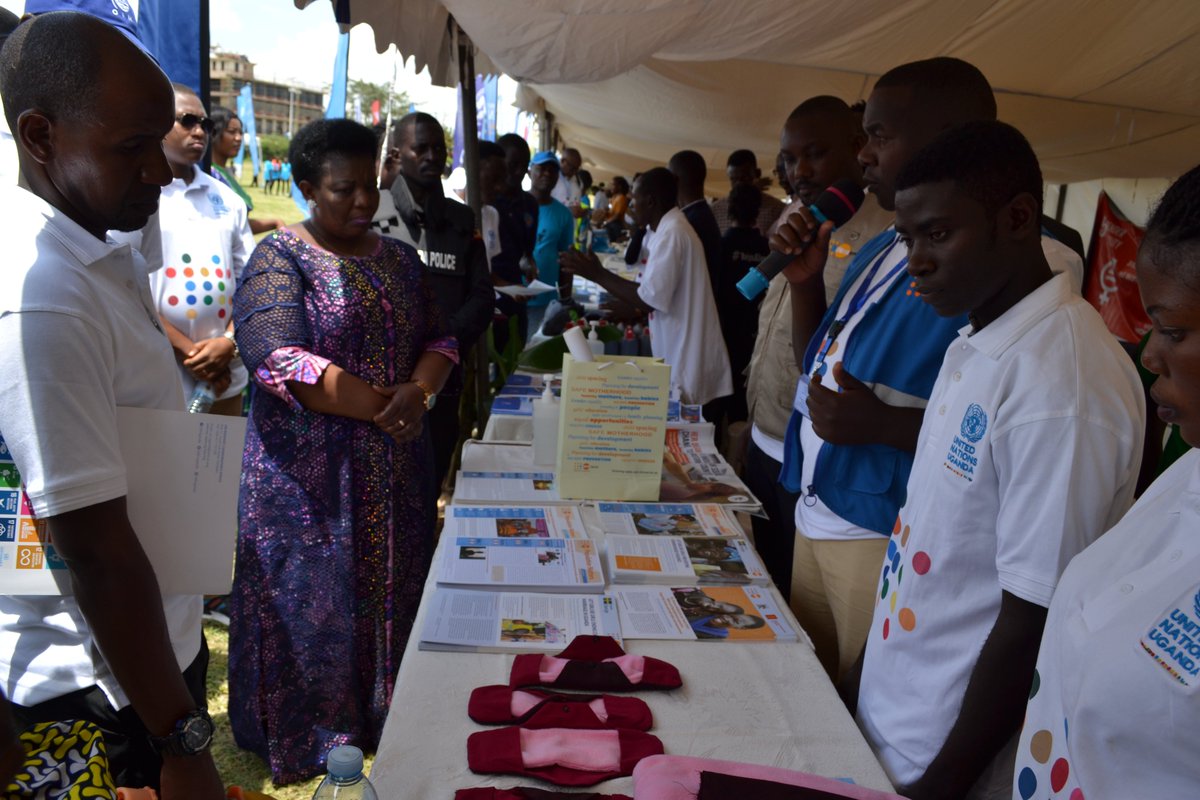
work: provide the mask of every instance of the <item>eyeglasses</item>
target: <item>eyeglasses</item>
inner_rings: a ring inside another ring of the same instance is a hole
[[[205,133],[211,135],[214,128],[214,123],[212,119],[207,117],[201,116],[191,113],[187,113],[176,116],[176,121],[186,130],[190,131],[199,125]]]

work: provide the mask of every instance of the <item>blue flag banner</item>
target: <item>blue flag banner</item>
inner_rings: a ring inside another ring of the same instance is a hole
[[[464,129],[462,111],[462,83],[456,87],[456,118],[454,127],[450,165],[452,170],[462,165],[464,160]]]
[[[241,165],[244,160],[244,151],[249,144],[253,175],[258,175],[260,170],[261,154],[261,147],[257,136],[251,84],[245,84],[240,91],[237,100],[237,113],[243,125],[243,141],[234,163]]]
[[[329,101],[325,114],[325,119],[338,119],[345,118],[347,95],[347,83],[349,40],[349,32],[339,33],[337,54],[335,58],[333,77],[329,93]],[[295,180],[292,181],[292,196],[298,207],[307,215],[308,211],[307,204]]]
[[[199,93],[201,81],[200,71],[202,60],[200,50],[201,31],[200,6],[199,2],[180,2],[176,0],[141,0],[138,13],[138,34],[145,46],[157,60],[165,73],[172,81],[182,83]]]
[[[477,76],[475,80],[475,90],[477,133],[480,140],[495,140],[497,133],[498,97],[498,76]],[[453,148],[451,160],[452,169],[463,165],[465,144],[462,120],[461,85],[457,88],[456,120],[453,138]]]
[[[477,109],[478,133],[480,139],[495,141],[497,132],[498,100],[498,90],[499,76],[491,75],[484,78],[477,77],[476,83],[477,89],[476,99]]]

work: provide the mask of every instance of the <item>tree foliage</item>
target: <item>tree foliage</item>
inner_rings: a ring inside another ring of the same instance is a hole
[[[388,112],[388,86],[360,79],[349,80],[348,89],[348,113],[352,114],[354,96],[360,97],[364,117],[369,115],[372,102],[378,100],[380,104],[381,123],[385,118]],[[397,118],[408,112],[410,101],[408,95],[402,91],[397,91],[392,97],[392,103],[391,108],[393,116]]]

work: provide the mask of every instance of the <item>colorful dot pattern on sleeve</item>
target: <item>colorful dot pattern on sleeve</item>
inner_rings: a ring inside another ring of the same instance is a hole
[[[881,602],[886,603],[887,608],[880,631],[882,638],[888,641],[896,627],[905,632],[914,632],[918,624],[917,614],[913,609],[900,602],[900,588],[904,578],[906,565],[911,580],[913,575],[920,577],[929,573],[933,565],[932,557],[925,551],[918,550],[905,562],[911,530],[898,516],[889,542],[882,569],[876,606]]]
[[[1065,754],[1069,730],[1068,720],[1062,719],[1062,733],[1057,735],[1049,729],[1036,730],[1018,753],[1018,766],[1015,778],[1016,794],[1023,800],[1033,800],[1037,798],[1062,798],[1066,800],[1086,800],[1081,787],[1069,785],[1072,777],[1070,763]],[[1035,670],[1029,698],[1032,702],[1042,687],[1040,673]]]

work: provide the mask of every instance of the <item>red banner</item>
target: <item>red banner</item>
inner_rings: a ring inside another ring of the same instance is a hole
[[[377,125],[381,122],[381,102],[377,99],[372,101],[370,108],[372,116],[372,124]]]
[[[1151,327],[1151,323],[1144,310],[1136,280],[1136,256],[1145,231],[1127,219],[1105,193],[1101,191],[1089,250],[1087,277],[1084,288],[1084,296],[1100,313],[1110,331],[1121,340],[1136,344]]]

